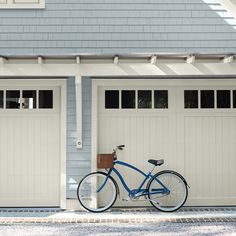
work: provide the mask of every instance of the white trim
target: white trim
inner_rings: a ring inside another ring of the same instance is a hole
[[[222,59],[223,63],[232,63],[234,59],[235,58],[231,55],[227,55],[229,56],[226,56]]]
[[[29,3],[25,2],[24,4],[24,2],[20,3],[14,3],[14,0],[6,0],[6,3],[0,3],[0,9],[41,9],[45,8],[45,0],[39,0],[39,2],[37,3]]]
[[[114,65],[115,64],[118,64],[119,62],[119,57],[117,56],[115,56],[113,60]]]
[[[78,149],[82,149],[82,144],[83,146],[82,139],[82,83],[81,76],[76,76],[75,79],[76,97],[76,120],[77,138],[76,145]]]
[[[235,0],[219,0],[219,2],[224,9],[228,12],[236,19],[236,4]]]
[[[186,59],[186,63],[191,64],[195,62],[195,56],[193,55],[189,55]]]
[[[156,64],[157,62],[157,56],[155,55],[153,55],[150,60],[151,65],[152,64]]]
[[[98,137],[98,99],[98,87],[102,84],[98,83],[102,81],[94,81],[93,79],[92,84],[92,117],[91,134],[92,138],[91,159],[91,170],[92,172],[97,170],[97,162],[96,164],[98,149],[98,145],[97,141]]]
[[[38,64],[43,64],[43,58],[39,56],[38,59]]]
[[[61,93],[60,99],[61,97],[60,103],[61,107],[60,111],[61,121],[61,141],[60,145],[61,149],[60,151],[61,159],[61,175],[60,180],[61,184],[60,199],[60,208],[62,209],[66,209],[66,146],[67,134],[66,130],[67,130],[66,126],[67,104],[67,81],[65,80],[60,80]]]
[[[107,76],[105,77],[112,76],[176,76],[181,75],[194,76],[211,75],[209,76],[220,75],[236,75],[236,64],[235,59],[230,65],[227,63],[223,63],[221,59],[217,62],[207,61],[196,61],[192,64],[185,63],[177,61],[172,61],[170,60],[165,62],[158,60],[158,64],[144,63],[138,63],[132,62],[122,63],[120,59],[118,64],[103,62],[96,64],[87,64],[83,63],[79,64],[73,63],[70,64],[65,61],[57,64],[53,63],[49,64],[45,58],[42,64],[38,64],[38,58],[36,63],[25,62],[27,64],[19,63],[23,61],[12,61],[4,60],[4,64],[0,64],[0,76],[37,76],[60,77],[64,76],[68,77],[83,76],[87,77],[94,76],[98,77]]]
[[[28,86],[35,86],[36,83],[38,87],[43,86],[56,86],[60,87],[60,125],[61,129],[60,146],[60,187],[60,206],[62,209],[66,209],[66,103],[67,81],[64,79],[31,79],[33,80],[25,79],[1,79],[1,85],[5,86],[9,86],[9,83],[14,84],[14,86],[21,86],[19,87]]]

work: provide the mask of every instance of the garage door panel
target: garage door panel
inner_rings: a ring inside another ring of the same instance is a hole
[[[4,109],[0,111],[0,199],[0,207],[11,206],[60,206],[60,118],[60,114],[57,109],[30,109],[32,110],[20,108],[21,109]],[[59,102],[59,95],[54,97],[55,104]]]
[[[236,132],[236,117],[226,117],[222,116],[210,117],[205,116],[199,117],[185,117],[185,141],[186,171],[186,176],[191,187],[190,198],[202,200],[202,204],[212,203],[210,202],[216,198],[233,198],[236,194],[236,186],[228,183],[233,183],[231,178],[235,179],[236,172],[235,171],[235,148],[236,144],[234,139]]]
[[[99,152],[111,152],[111,148],[119,144],[126,144],[126,152],[131,155],[137,160],[142,160],[144,159],[139,157],[146,157],[148,160],[148,156],[156,154],[157,155],[166,154],[169,141],[168,132],[169,128],[169,124],[168,117],[136,117],[128,116],[116,117],[104,116],[100,119],[99,128],[102,132],[99,132]],[[146,142],[147,139],[150,142]],[[142,135],[139,134],[142,133]]]
[[[103,132],[99,132],[99,153],[107,153],[111,152],[111,148],[119,144],[125,144],[126,148],[121,152],[119,152],[118,159],[121,160],[126,161],[134,165],[147,172],[152,166],[146,161],[151,158],[155,158],[167,156],[167,154],[169,139],[168,133],[169,127],[169,122],[168,117],[156,117],[134,116],[117,116],[112,117],[110,116],[103,116],[99,121],[99,129]],[[138,188],[137,182],[143,180],[143,176],[139,175],[133,171],[123,167],[117,167],[123,175],[127,183],[130,188]],[[127,192],[121,187],[121,198],[127,198]],[[139,203],[135,202],[136,203],[125,203],[131,205],[136,205]],[[117,205],[125,204],[118,200]]]
[[[190,186],[189,197],[186,205],[213,205],[236,204],[236,171],[235,167],[236,161],[236,106],[234,97],[236,84],[235,80],[220,79],[216,80],[158,80],[142,80],[143,86],[139,85],[133,80],[129,80],[126,86],[126,81],[115,81],[112,87],[110,82],[108,87],[103,86],[99,87],[98,121],[98,153],[109,153],[111,148],[119,144],[125,144],[126,148],[120,154],[119,158],[126,161],[134,164],[143,169],[147,168],[146,161],[149,157],[165,159],[165,164],[158,170],[165,169],[173,169],[185,176]],[[154,105],[153,100],[149,101],[152,105],[145,109],[139,109],[138,104],[139,99],[138,95],[140,90],[145,90],[152,91],[152,100],[155,95],[155,91],[163,90],[167,91],[168,97],[168,105],[159,109]],[[122,106],[122,90],[130,90],[135,91],[136,106],[131,109],[124,109]],[[116,107],[109,107],[109,103],[104,97],[106,90],[111,91],[116,91],[117,95]],[[124,175],[131,180],[133,175],[124,171]],[[138,183],[137,179],[133,179],[132,184]],[[125,201],[122,205],[128,204]],[[106,101],[108,105],[106,108]]]

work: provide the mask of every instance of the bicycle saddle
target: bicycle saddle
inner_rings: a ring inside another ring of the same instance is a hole
[[[149,159],[148,162],[156,166],[161,166],[164,162],[164,160],[162,159],[159,160]]]

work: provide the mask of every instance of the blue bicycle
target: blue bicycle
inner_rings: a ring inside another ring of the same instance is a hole
[[[128,194],[128,200],[136,200],[142,197],[153,205],[157,209],[164,212],[172,212],[177,210],[185,204],[188,194],[188,185],[183,176],[176,172],[168,170],[159,172],[153,175],[152,173],[156,166],[161,166],[164,162],[164,160],[155,160],[151,159],[147,161],[153,165],[152,170],[146,174],[134,166],[127,163],[117,160],[117,150],[123,150],[124,145],[118,145],[113,151],[111,155],[112,159],[111,164],[112,162],[111,168],[107,169],[107,173],[98,171],[99,172],[94,172],[87,175],[80,181],[77,191],[78,200],[85,209],[91,212],[102,212],[108,210],[115,202],[119,193],[119,188],[117,183],[111,175],[113,173],[117,175]],[[140,184],[137,189],[130,189],[127,185],[120,172],[115,167],[118,165],[125,166],[134,170],[144,176],[143,180]]]

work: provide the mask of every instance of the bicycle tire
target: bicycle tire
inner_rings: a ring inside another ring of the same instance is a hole
[[[183,176],[176,172],[168,170],[163,171],[159,172],[153,176],[147,184],[148,198],[151,204],[157,209],[163,212],[172,212],[176,211],[182,207],[185,203],[187,199],[188,195],[188,186],[186,181]],[[170,190],[170,194],[149,194],[152,192],[152,188],[155,186],[160,188],[160,184],[155,180],[157,178]],[[180,188],[180,192],[181,191],[179,195],[178,192],[175,193],[174,189],[179,184]],[[171,184],[170,182],[170,178],[173,177],[174,181],[173,180]],[[157,201],[154,200],[154,197],[159,200]],[[180,200],[177,199],[178,195],[180,198]],[[169,176],[169,182],[167,181]]]
[[[117,198],[118,191],[117,186],[117,184],[114,179],[110,176],[103,172],[94,172],[85,176],[80,182],[77,189],[77,196],[78,200],[84,209],[88,210],[88,211],[96,213],[103,212],[107,210],[112,207],[115,202]],[[100,188],[93,185],[96,185],[100,180],[101,186],[103,182],[108,175],[108,179],[105,185],[102,190],[98,193],[97,190]],[[96,202],[94,203],[93,204],[92,200],[95,196]],[[100,201],[104,201],[104,203],[98,202]],[[106,204],[102,206],[98,204]],[[98,195],[102,195],[103,196],[98,196]]]

